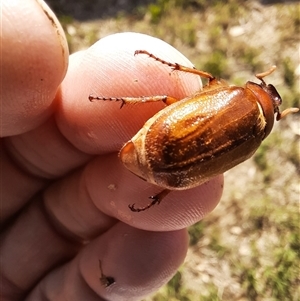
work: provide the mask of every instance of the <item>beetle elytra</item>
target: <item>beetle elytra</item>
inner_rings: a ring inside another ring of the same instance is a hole
[[[272,73],[277,67],[271,67],[268,71],[255,75],[260,80],[260,84],[248,81],[244,87],[232,86],[206,72],[165,61],[144,50],[137,50],[134,55],[145,54],[158,62],[169,66],[174,70],[191,73],[208,79],[207,85],[200,91],[181,100],[166,95],[139,97],[102,97],[90,95],[89,100],[103,100],[120,101],[122,106],[126,104],[140,102],[164,102],[167,106],[149,119],[133,138],[122,147],[119,156],[126,167],[132,172],[141,178],[164,189],[158,194],[149,198],[153,199],[147,206],[135,208],[135,204],[129,205],[130,209],[135,212],[143,211],[158,203],[172,190],[181,190],[193,188],[228,170],[251,157],[271,131],[274,123],[274,114],[277,121],[291,113],[298,112],[299,108],[289,108],[280,113],[279,107],[283,101],[274,86],[266,83],[263,78]]]

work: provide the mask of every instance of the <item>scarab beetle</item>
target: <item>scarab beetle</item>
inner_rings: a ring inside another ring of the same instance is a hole
[[[121,107],[125,104],[135,102],[148,102],[163,101],[167,106],[149,119],[133,138],[124,145],[119,154],[122,161],[129,170],[141,178],[164,189],[161,193],[150,197],[152,201],[144,207],[135,208],[135,204],[129,205],[130,209],[135,212],[143,211],[160,202],[171,190],[181,190],[193,188],[228,170],[252,156],[265,138],[269,135],[273,127],[275,113],[277,121],[290,113],[298,112],[299,108],[289,108],[280,113],[279,108],[283,101],[274,86],[266,83],[263,78],[272,73],[277,68],[274,66],[264,73],[256,74],[261,84],[248,81],[244,87],[232,86],[222,80],[217,79],[209,73],[177,64],[167,62],[144,50],[137,50],[134,54],[146,54],[160,63],[170,66],[172,69],[195,74],[208,79],[207,85],[200,91],[191,96],[178,100],[169,96],[160,96],[108,98],[90,95],[89,99],[121,101]]]

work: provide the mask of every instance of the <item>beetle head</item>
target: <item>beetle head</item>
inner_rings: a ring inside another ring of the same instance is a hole
[[[276,68],[276,66],[272,66],[269,70],[263,73],[257,74],[256,73],[256,77],[260,80],[261,80],[261,84],[260,85],[265,92],[269,95],[273,103],[274,110],[274,114],[277,114],[276,119],[278,121],[287,115],[291,113],[295,113],[299,111],[299,108],[289,108],[285,110],[282,112],[280,112],[279,107],[282,103],[282,101],[281,97],[274,86],[270,84],[266,84],[263,78],[274,72]]]
[[[279,120],[281,118],[277,116],[280,116],[281,114],[279,110],[279,107],[282,103],[282,99],[278,92],[274,86],[270,84],[266,85],[262,78],[261,81],[262,81],[260,85],[265,92],[267,93],[272,101],[273,106],[274,110],[274,114],[277,114],[276,119],[277,120]]]
[[[281,97],[274,86],[270,84],[267,85],[263,78],[269,75],[275,71],[276,66],[272,66],[268,71],[255,75],[262,82],[255,87],[255,83],[249,82],[249,87],[256,96],[259,103],[263,111],[266,120],[265,135],[265,139],[269,134],[273,128],[274,120],[274,114],[276,114],[276,120],[278,121],[290,113],[294,113],[300,110],[297,108],[289,108],[280,113],[279,107],[282,103]],[[260,91],[256,88],[260,86]],[[266,94],[262,93],[261,88]]]

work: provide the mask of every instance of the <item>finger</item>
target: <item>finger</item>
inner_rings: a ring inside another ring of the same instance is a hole
[[[200,186],[192,189],[181,191],[171,191],[160,203],[143,212],[133,212],[127,207],[131,204],[135,203],[137,208],[145,206],[150,202],[149,197],[161,192],[162,188],[150,184],[142,180],[124,168],[121,162],[113,154],[100,157],[94,160],[88,164],[83,175],[87,190],[93,204],[102,212],[135,227],[147,230],[156,231],[170,231],[183,228],[191,225],[200,220],[214,209],[217,205],[221,197],[223,189],[223,176],[219,176],[214,178]]]
[[[65,74],[67,66],[68,50],[67,43],[62,29],[58,21],[52,12],[44,2],[31,0],[27,1],[17,0],[19,1],[3,1],[1,8],[2,27],[1,42],[2,97],[1,102],[2,117],[1,130],[1,136],[15,135],[32,129],[39,125],[49,117],[53,110],[52,103],[57,89]]]
[[[30,200],[32,196],[46,186],[50,180],[61,177],[72,170],[86,163],[92,157],[81,152],[72,145],[59,131],[53,118],[49,118],[45,123],[31,131],[27,132],[23,134],[9,137],[3,139],[1,160],[2,164],[2,173],[5,174],[5,180],[8,184],[3,186],[2,195],[5,200],[2,205],[1,223],[2,223],[19,210]]]
[[[17,219],[10,225],[6,229],[2,229],[0,245],[0,257],[4,259],[1,264],[1,288],[0,292],[1,300],[24,300],[24,297],[30,288],[51,269],[75,256],[78,251],[82,246],[82,242],[78,240],[73,236],[60,228],[58,224],[53,223],[51,219],[45,212],[41,198],[38,198],[21,212]]]
[[[108,155],[99,156],[89,163],[86,167],[75,174],[71,175],[51,186],[45,193],[45,206],[49,215],[55,217],[55,222],[81,240],[88,240],[107,230],[114,223],[115,219],[120,220],[132,226],[147,230],[158,231],[172,231],[189,226],[200,220],[215,208],[221,197],[223,186],[223,176],[217,177],[201,186],[190,190],[172,192],[162,201],[160,205],[156,205],[144,212],[133,212],[128,208],[129,204],[135,203],[141,206],[146,205],[149,201],[149,197],[162,189],[142,180],[125,169],[115,154],[113,153]]]
[[[35,193],[47,185],[51,179],[57,178],[86,163],[90,158],[90,156],[80,151],[71,144],[61,133],[57,127],[55,119],[51,117],[42,124],[32,130],[25,133],[4,138],[1,146],[3,150],[1,161],[2,162],[2,172],[6,175],[5,179],[10,185],[3,185],[3,189],[2,194],[6,200],[2,206],[1,223],[3,223],[25,205]],[[9,160],[5,159],[7,153]]]
[[[99,300],[100,295],[103,299],[116,301],[123,300],[141,300],[141,298],[152,293],[165,283],[173,276],[185,257],[188,245],[188,236],[186,230],[159,233],[140,230],[133,228],[122,223],[119,223],[112,228],[81,251],[74,260],[52,272],[41,281],[26,300],[65,300],[65,298],[76,301],[77,300]],[[100,279],[102,277],[109,276],[116,282],[110,286],[106,287],[102,285]],[[98,263],[100,258],[102,265],[102,272],[106,275],[101,275]]]
[[[15,213],[35,194],[37,190],[41,190],[48,183],[43,179],[39,179],[30,175],[23,170],[19,168],[7,153],[2,143],[0,147],[1,155],[1,172],[3,176],[1,178],[1,225],[11,216]]]
[[[185,57],[172,47],[159,39],[136,33],[123,33],[109,36],[100,40],[80,56],[74,68],[70,68],[62,84],[62,91],[60,105],[57,115],[58,126],[67,139],[79,149],[85,152],[96,154],[118,150],[124,142],[131,138],[150,116],[165,106],[161,104],[126,105],[120,110],[120,103],[112,103],[101,101],[90,102],[88,98],[90,94],[94,94],[108,97],[154,95],[169,95],[179,99],[191,94],[200,89],[200,81],[198,76],[172,70],[169,66],[164,65],[142,54],[134,56],[135,49],[146,49],[167,60],[191,66],[191,64]]]

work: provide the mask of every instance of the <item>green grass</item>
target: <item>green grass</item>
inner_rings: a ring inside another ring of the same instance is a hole
[[[281,207],[275,206],[270,200],[268,207],[266,201],[262,201],[263,206],[252,208],[250,214],[252,222],[250,238],[252,236],[251,252],[252,254],[250,264],[241,264],[235,268],[240,275],[246,295],[253,300],[260,300],[263,298],[270,300],[298,300],[299,296],[296,292],[299,279],[299,215],[294,206],[286,206],[284,213]],[[256,242],[261,239],[262,231],[271,233],[271,237],[265,239],[263,248]]]

